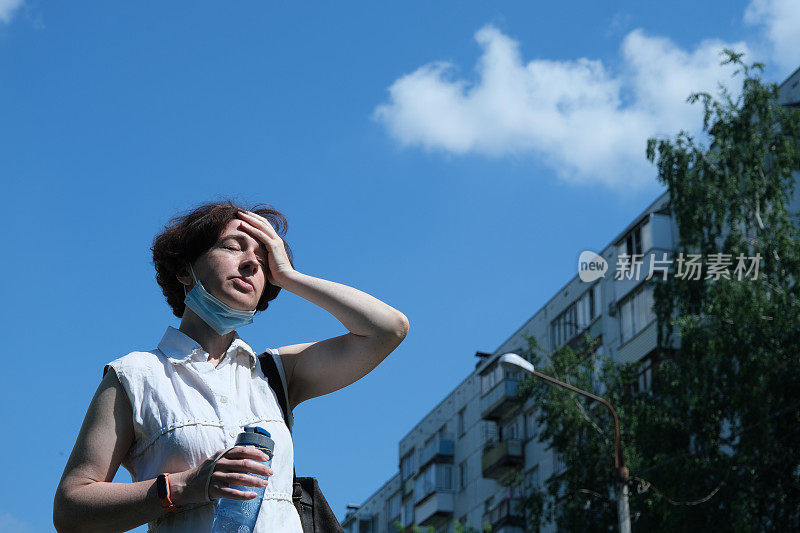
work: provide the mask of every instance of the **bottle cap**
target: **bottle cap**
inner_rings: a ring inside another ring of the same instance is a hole
[[[267,454],[271,456],[273,455],[274,447],[274,442],[269,432],[258,426],[245,426],[243,430],[237,437],[235,445],[253,445],[264,449]]]

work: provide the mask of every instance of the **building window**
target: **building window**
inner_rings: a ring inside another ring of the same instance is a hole
[[[551,341],[552,349],[556,350],[577,334],[579,329],[577,320],[577,306],[575,301],[560,314],[551,323]]]
[[[436,473],[436,486],[437,490],[450,491],[454,491],[453,474],[453,465],[449,464],[437,464],[435,469]]]
[[[387,513],[390,520],[400,519],[399,518],[401,514],[401,494],[398,492],[391,497],[387,502]]]
[[[420,472],[419,476],[415,479],[414,488],[414,499],[415,503],[420,501],[435,490],[435,463]]]
[[[654,352],[640,360],[640,364],[635,385],[635,390],[640,391],[646,391],[652,389],[653,375],[658,362],[657,353]]]
[[[536,424],[536,419],[535,412],[531,411],[531,412],[526,413],[525,423],[526,427],[526,438],[529,439],[533,438],[535,436]]]
[[[404,503],[403,508],[403,513],[402,522],[403,526],[407,526],[413,523],[414,519],[414,499],[410,499]]]
[[[467,481],[467,474],[468,476],[467,467],[467,461],[465,460],[459,464],[459,489],[462,490],[466,487]]]
[[[421,471],[414,484],[414,502],[419,502],[433,492],[451,492],[454,490],[452,477],[453,477],[453,465],[438,463],[433,463]]]
[[[646,390],[650,388],[652,383],[652,360],[648,358],[643,361],[643,365],[638,375],[638,387],[640,391]]]
[[[600,284],[596,283],[593,287],[585,292],[577,301],[577,330],[580,331],[586,328],[600,313],[601,302],[600,299]]]
[[[593,317],[592,313],[594,309],[592,303],[593,293],[591,290],[586,292],[584,296],[577,301],[577,320],[578,330],[585,328],[591,321]]]
[[[551,322],[550,334],[552,350],[556,350],[565,344],[582,331],[601,313],[601,301],[600,284],[596,283],[571,304]]]
[[[481,376],[481,394],[484,395],[490,392],[493,388],[504,380],[520,380],[528,376],[526,374],[523,370],[516,371],[516,370],[507,369],[496,363],[495,363],[492,369],[485,374]]]
[[[625,299],[620,305],[620,334],[621,344],[630,339],[645,328],[655,317],[653,309],[653,284],[645,283],[630,296]]]
[[[521,437],[521,433],[519,430],[518,418],[514,416],[514,418],[504,425],[502,429],[502,436],[503,440],[512,439],[517,439]]]
[[[457,422],[458,432],[459,437],[463,436],[465,432],[465,408],[462,408],[458,413],[458,418]]]
[[[481,391],[482,395],[487,394],[502,377],[502,368],[497,364],[492,370],[481,376]]]
[[[539,474],[539,470],[538,465],[525,473],[523,483],[525,492],[529,492],[536,488],[540,486]]]
[[[369,518],[365,519],[363,518],[358,521],[359,526],[357,531],[360,533],[374,533],[375,529],[374,528],[374,518]]]
[[[592,354],[593,364],[592,380],[593,388],[596,394],[601,394],[605,393],[605,386],[602,380],[602,359],[601,359],[605,352],[604,346],[601,344],[596,349],[594,353]]]
[[[553,475],[558,475],[564,472],[566,468],[565,462],[562,455],[557,452],[553,452]]]
[[[592,289],[593,294],[592,299],[594,310],[594,316],[598,316],[601,314],[602,304],[601,285],[597,282]]]
[[[416,469],[415,454],[413,448],[411,451],[404,456],[401,460],[401,479],[405,480],[414,475]]]
[[[631,257],[635,254],[643,254],[649,250],[652,246],[651,231],[651,227],[648,217],[643,222],[638,225],[626,235],[624,239],[617,244],[617,256],[625,254]]]
[[[482,427],[483,431],[483,435],[482,435],[484,443],[495,443],[498,439],[498,432],[497,423],[493,421],[484,420]]]

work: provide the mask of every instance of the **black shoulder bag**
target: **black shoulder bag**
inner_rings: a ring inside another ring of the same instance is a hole
[[[313,477],[297,477],[293,470],[293,503],[300,517],[304,533],[344,533],[342,528],[318,486],[317,479]],[[288,401],[284,394],[283,384],[275,362],[269,351],[259,356],[262,371],[276,395],[285,420],[289,420],[287,415]],[[291,435],[292,428],[287,424]]]

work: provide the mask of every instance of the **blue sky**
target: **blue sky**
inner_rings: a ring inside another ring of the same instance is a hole
[[[644,156],[646,137],[699,128],[699,110],[683,103],[688,94],[730,76],[717,66],[719,48],[730,44],[767,63],[766,79],[781,82],[800,64],[800,3],[796,0],[636,2],[580,2],[293,3],[145,2],[99,7],[97,3],[0,0],[0,152],[5,199],[2,228],[5,359],[0,381],[0,412],[10,428],[0,443],[5,482],[0,487],[0,530],[49,531],[52,497],[106,363],[136,349],[154,349],[168,325],[178,326],[156,284],[149,249],[153,237],[170,217],[201,202],[231,197],[247,205],[266,202],[286,213],[298,271],[362,289],[407,314],[412,328],[404,343],[367,377],[336,393],[303,403],[295,410],[295,457],[298,475],[315,475],[338,517],[349,503],[359,504],[398,470],[397,442],[475,367],[474,351],[493,351],[575,274],[580,250],[600,250],[663,190]],[[347,331],[332,315],[285,290],[263,315],[239,332],[256,350],[337,336]],[[131,481],[121,467],[114,481]]]

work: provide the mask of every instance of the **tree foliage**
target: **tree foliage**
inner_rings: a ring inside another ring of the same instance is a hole
[[[777,105],[778,87],[760,79],[761,64],[744,65],[740,55],[727,50],[725,63],[736,63],[742,83],[738,97],[721,87],[716,97],[706,93],[691,94],[689,101],[703,104],[705,143],[682,131],[673,139],[649,139],[646,157],[657,166],[659,181],[669,189],[669,207],[680,233],[673,256],[724,254],[735,264],[738,256],[760,258],[757,277],[735,275],[680,279],[673,269],[665,281],[653,281],[660,359],[651,388],[639,391],[634,384],[638,364],[619,365],[594,353],[597,340],[584,336],[582,346],[546,354],[532,338],[529,357],[549,374],[607,398],[619,413],[625,460],[632,474],[630,504],[634,530],[784,531],[800,528],[800,227],[796,214],[788,210],[800,167],[800,111]],[[564,457],[567,469],[533,492],[528,503],[533,530],[546,519],[568,530],[605,531],[616,529],[617,517],[613,479],[613,422],[604,408],[546,383],[529,379],[519,389],[539,406],[540,439]]]

